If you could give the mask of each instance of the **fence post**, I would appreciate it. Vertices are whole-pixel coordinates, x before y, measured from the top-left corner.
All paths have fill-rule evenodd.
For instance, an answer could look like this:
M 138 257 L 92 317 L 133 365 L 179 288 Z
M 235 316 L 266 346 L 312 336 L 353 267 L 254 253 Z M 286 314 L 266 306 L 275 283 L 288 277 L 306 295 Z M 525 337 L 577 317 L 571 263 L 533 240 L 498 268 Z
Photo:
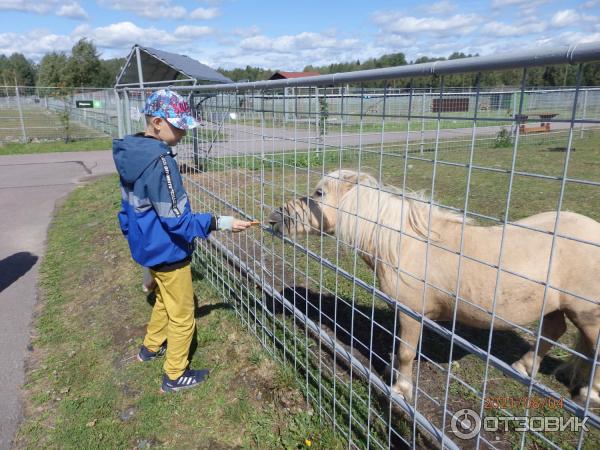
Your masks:
M 581 118 L 582 120 L 586 118 L 587 105 L 588 101 L 588 97 L 589 89 L 586 89 L 584 95 L 583 109 Z M 580 138 L 584 138 L 584 122 L 582 121 L 580 128 Z
M 130 108 L 129 95 L 127 90 L 125 90 L 124 93 L 124 113 L 125 127 L 125 131 L 127 134 L 131 134 L 131 113 Z
M 122 104 L 121 103 L 119 94 L 117 90 L 115 88 L 115 94 L 116 104 L 115 104 L 117 112 L 117 131 L 118 135 L 116 136 L 121 139 L 124 135 L 123 118 Z
M 424 142 L 425 120 L 425 95 L 426 97 L 425 89 L 423 89 L 421 99 L 422 97 L 421 119 L 421 123 L 420 144 L 420 154 L 423 154 L 424 150 Z
M 7 107 L 11 106 L 10 105 L 10 98 L 9 94 L 8 87 L 6 84 L 6 80 L 4 85 L 6 102 Z
M 19 89 L 19 85 L 18 87 L 16 82 L 15 85 L 16 99 L 19 116 L 22 134 L 22 139 L 23 143 L 27 143 L 27 137 L 22 110 L 20 100 Z

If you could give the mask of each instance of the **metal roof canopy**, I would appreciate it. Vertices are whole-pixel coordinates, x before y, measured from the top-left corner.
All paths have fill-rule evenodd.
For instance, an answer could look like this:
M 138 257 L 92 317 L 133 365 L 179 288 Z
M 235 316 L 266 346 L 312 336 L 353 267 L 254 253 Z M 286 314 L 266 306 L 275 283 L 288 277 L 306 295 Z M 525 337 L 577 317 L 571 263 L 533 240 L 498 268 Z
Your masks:
M 202 81 L 218 83 L 231 83 L 231 80 L 215 70 L 185 55 L 181 55 L 147 47 L 143 47 L 136 44 L 128 56 L 126 62 L 116 79 L 115 88 L 130 87 L 138 87 L 143 88 L 147 85 L 152 86 L 169 85 L 175 83 L 180 83 L 186 85 L 196 85 Z

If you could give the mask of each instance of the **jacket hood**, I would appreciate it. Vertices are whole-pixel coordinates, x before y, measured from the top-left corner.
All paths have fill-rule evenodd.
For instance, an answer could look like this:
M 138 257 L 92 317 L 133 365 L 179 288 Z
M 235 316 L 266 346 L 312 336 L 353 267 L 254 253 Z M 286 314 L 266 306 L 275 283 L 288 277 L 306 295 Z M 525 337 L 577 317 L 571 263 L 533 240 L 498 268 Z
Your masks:
M 168 145 L 156 139 L 140 136 L 126 136 L 122 139 L 115 139 L 113 142 L 113 157 L 118 173 L 123 180 L 128 183 L 132 183 L 136 181 L 150 164 L 160 156 L 170 154 L 171 151 Z

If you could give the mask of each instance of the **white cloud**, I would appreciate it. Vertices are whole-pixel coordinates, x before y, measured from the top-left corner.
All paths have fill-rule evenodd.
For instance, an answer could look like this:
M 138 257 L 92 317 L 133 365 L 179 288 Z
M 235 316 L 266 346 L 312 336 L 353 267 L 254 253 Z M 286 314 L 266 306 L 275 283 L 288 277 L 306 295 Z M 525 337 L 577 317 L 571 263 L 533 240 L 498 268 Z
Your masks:
M 543 11 L 542 5 L 550 3 L 554 0 L 492 0 L 492 8 L 496 10 L 503 10 L 510 14 L 514 14 L 514 7 L 519 8 L 519 16 L 534 16 L 532 15 L 541 16 L 540 11 Z
M 207 55 L 202 55 L 200 60 L 212 67 L 223 67 L 228 68 L 243 67 L 247 65 L 274 69 L 296 71 L 302 70 L 307 65 L 327 65 L 335 62 L 359 60 L 363 61 L 371 57 L 379 56 L 385 53 L 385 49 L 366 44 L 364 47 L 352 49 L 325 48 L 301 50 L 290 53 L 273 52 L 268 50 L 264 51 L 257 51 L 235 48 L 213 52 Z
M 496 36 L 508 37 L 522 35 L 524 30 L 519 26 L 511 25 L 500 22 L 494 21 L 486 24 L 482 27 L 482 32 Z
M 73 3 L 63 4 L 57 13 L 58 16 L 61 16 L 76 19 L 87 19 L 88 15 L 84 9 L 76 2 L 71 2 Z
M 600 6 L 600 0 L 590 0 L 580 5 L 584 8 L 592 8 L 598 6 Z
M 521 31 L 526 30 L 528 34 L 540 33 L 546 31 L 548 28 L 548 23 L 543 21 L 539 21 L 535 18 L 523 21 L 519 23 L 519 28 L 520 26 Z
M 454 34 L 465 35 L 474 31 L 481 19 L 475 14 L 456 14 L 450 17 L 444 19 L 428 17 L 420 17 L 406 16 L 400 12 L 392 11 L 378 11 L 373 16 L 374 22 L 381 27 L 384 32 L 401 34 L 422 33 L 434 33 L 440 35 L 447 35 Z
M 600 32 L 591 33 L 576 31 L 567 31 L 559 34 L 556 34 L 550 37 L 544 37 L 536 40 L 535 44 L 536 46 L 559 45 L 570 44 L 585 43 L 596 42 L 600 41 Z
M 255 36 L 259 34 L 260 34 L 261 30 L 258 26 L 251 26 L 249 27 L 241 27 L 233 29 L 232 34 L 242 37 L 248 37 Z
M 207 20 L 212 19 L 218 16 L 219 12 L 218 8 L 197 8 L 190 13 L 190 18 L 200 20 Z
M 548 26 L 546 22 L 537 20 L 536 18 L 525 18 L 524 20 L 514 24 L 508 24 L 503 22 L 495 21 L 489 22 L 483 25 L 480 31 L 486 35 L 504 37 L 513 37 L 536 34 L 546 31 Z
M 4 10 L 26 12 L 44 15 L 57 14 L 55 15 L 76 19 L 84 19 L 88 17 L 84 9 L 80 6 L 78 2 L 73 1 L 65 4 L 59 0 L 41 0 L 37 1 L 33 0 L 0 0 L 0 10 Z
M 568 10 L 563 10 L 556 12 L 553 16 L 551 21 L 554 26 L 560 27 L 564 27 L 575 24 L 581 20 L 581 15 L 572 9 L 566 9 Z
M 268 51 L 286 53 L 302 50 L 309 50 L 329 48 L 334 48 L 339 49 L 356 47 L 360 42 L 356 39 L 343 39 L 339 40 L 334 36 L 330 34 L 309 32 L 303 32 L 296 35 L 285 35 L 273 38 L 262 35 L 253 36 L 243 39 L 240 43 L 240 48 L 250 50 Z
M 173 44 L 182 41 L 172 33 L 152 27 L 148 28 L 142 28 L 131 22 L 126 21 L 112 24 L 104 27 L 100 27 L 90 30 L 86 33 L 86 37 L 91 38 L 98 47 L 128 49 L 135 43 L 145 46 L 153 46 Z
M 172 4 L 170 0 L 165 0 L 159 3 L 146 2 L 142 0 L 99 0 L 99 4 L 112 9 L 132 12 L 142 17 L 155 20 L 170 19 L 183 19 L 188 17 L 188 11 L 182 6 Z
M 7 33 L 0 33 L 0 53 L 8 55 L 16 52 L 24 54 L 28 58 L 38 60 L 45 54 L 54 51 L 69 51 L 77 40 L 71 36 L 51 34 L 46 30 L 32 30 L 23 34 L 9 32 Z
M 39 14 L 46 14 L 53 10 L 56 7 L 58 2 L 55 0 L 42 0 L 38 1 L 32 0 L 0 0 L 0 10 L 9 10 L 27 12 L 31 12 Z
M 492 0 L 492 7 L 495 8 L 501 8 L 511 6 L 520 5 L 524 4 L 529 3 L 529 0 Z
M 453 13 L 456 9 L 456 5 L 452 3 L 448 0 L 441 0 L 441 1 L 434 3 L 430 5 L 424 6 L 422 8 L 426 13 L 437 15 L 448 14 Z
M 418 43 L 418 40 L 414 37 L 404 35 L 392 34 L 383 34 L 379 36 L 376 42 L 381 45 L 390 48 L 390 52 L 397 51 L 396 49 L 410 48 Z
M 192 26 L 186 25 L 184 26 L 180 26 L 175 29 L 174 34 L 176 37 L 187 38 L 194 38 L 209 35 L 214 33 L 214 29 L 210 27 L 204 26 Z
M 96 46 L 103 58 L 118 57 L 126 56 L 135 43 L 178 53 L 190 55 L 199 51 L 196 39 L 202 37 L 204 43 L 213 42 L 212 35 L 217 33 L 212 27 L 185 25 L 170 30 L 153 27 L 141 27 L 129 21 L 124 21 L 100 27 L 93 27 L 86 23 L 81 24 L 73 29 L 70 34 L 55 34 L 43 29 L 32 30 L 26 33 L 0 32 L 0 54 L 8 55 L 17 52 L 23 53 L 26 57 L 38 60 L 46 53 L 53 51 L 63 51 L 68 53 L 76 42 L 83 38 L 90 40 Z M 204 54 L 204 48 L 202 48 L 200 57 Z

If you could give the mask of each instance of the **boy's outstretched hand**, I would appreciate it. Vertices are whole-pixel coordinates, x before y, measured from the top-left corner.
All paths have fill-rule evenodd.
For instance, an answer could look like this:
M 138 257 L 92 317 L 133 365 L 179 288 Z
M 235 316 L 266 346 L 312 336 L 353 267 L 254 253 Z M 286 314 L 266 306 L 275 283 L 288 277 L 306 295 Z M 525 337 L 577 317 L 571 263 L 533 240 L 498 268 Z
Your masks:
M 257 225 L 259 223 L 257 222 L 253 222 L 240 220 L 238 219 L 234 219 L 233 222 L 232 227 L 232 231 L 235 232 L 240 232 L 245 230 L 249 228 L 253 225 Z

